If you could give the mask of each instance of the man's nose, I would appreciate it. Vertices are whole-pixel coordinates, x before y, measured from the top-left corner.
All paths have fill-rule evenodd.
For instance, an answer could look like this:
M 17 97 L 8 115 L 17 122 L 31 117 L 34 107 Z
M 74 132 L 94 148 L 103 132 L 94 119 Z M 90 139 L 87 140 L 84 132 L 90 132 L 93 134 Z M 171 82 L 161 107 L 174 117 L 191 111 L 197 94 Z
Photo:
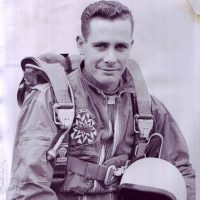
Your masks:
M 106 52 L 104 59 L 104 62 L 108 64 L 113 64 L 118 61 L 117 60 L 117 59 L 115 51 L 116 50 L 110 49 Z

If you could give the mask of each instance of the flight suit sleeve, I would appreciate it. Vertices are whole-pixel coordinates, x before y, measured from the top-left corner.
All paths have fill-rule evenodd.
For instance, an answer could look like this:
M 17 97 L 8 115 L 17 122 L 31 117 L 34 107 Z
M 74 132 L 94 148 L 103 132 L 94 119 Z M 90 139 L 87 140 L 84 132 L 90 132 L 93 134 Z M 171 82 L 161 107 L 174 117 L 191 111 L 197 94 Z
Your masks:
M 152 112 L 154 116 L 154 132 L 160 133 L 163 135 L 164 139 L 163 147 L 162 149 L 161 158 L 170 162 L 177 167 L 182 174 L 186 182 L 187 188 L 187 200 L 194 200 L 196 199 L 195 188 L 195 173 L 189 161 L 189 153 L 187 145 L 185 140 L 177 124 L 170 113 L 169 112 L 166 108 L 159 100 L 154 97 L 152 97 Z
M 51 90 L 49 84 L 42 84 L 35 87 L 26 97 L 21 109 L 18 121 L 13 152 L 13 156 L 11 174 L 10 184 L 7 193 L 7 200 L 52 200 L 57 200 L 57 197 L 55 193 L 50 187 L 52 181 L 53 173 L 53 169 L 51 165 L 46 158 L 46 154 L 51 145 L 52 142 L 56 135 L 57 131 L 56 127 L 53 121 L 53 115 L 52 108 L 53 104 Z

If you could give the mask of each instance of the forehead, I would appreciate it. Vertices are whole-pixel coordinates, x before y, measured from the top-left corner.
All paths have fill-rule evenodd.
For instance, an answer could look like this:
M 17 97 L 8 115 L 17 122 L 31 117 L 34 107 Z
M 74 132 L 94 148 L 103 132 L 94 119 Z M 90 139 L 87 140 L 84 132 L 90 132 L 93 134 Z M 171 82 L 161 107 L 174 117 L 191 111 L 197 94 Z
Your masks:
M 96 18 L 91 19 L 89 25 L 89 31 L 88 40 L 111 40 L 115 39 L 126 40 L 130 40 L 132 36 L 131 27 L 131 23 L 129 19 L 127 18 L 119 18 L 111 20 L 98 17 L 94 17 Z

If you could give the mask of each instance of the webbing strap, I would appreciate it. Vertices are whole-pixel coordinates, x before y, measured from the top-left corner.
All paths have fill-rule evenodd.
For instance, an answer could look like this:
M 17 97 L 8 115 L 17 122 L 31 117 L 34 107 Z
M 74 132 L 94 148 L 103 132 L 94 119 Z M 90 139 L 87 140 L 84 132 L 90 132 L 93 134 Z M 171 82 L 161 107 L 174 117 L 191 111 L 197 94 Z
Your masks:
M 31 59 L 34 63 L 32 64 L 36 64 L 39 68 L 39 70 L 42 70 L 47 76 L 53 88 L 53 89 L 57 103 L 72 103 L 71 98 L 69 94 L 68 87 L 69 89 L 69 84 L 67 80 L 66 73 L 65 75 L 64 68 L 58 63 L 47 63 L 38 58 L 31 57 L 26 59 Z M 28 67 L 29 63 L 28 64 L 27 62 L 26 67 Z
M 61 129 L 68 129 L 71 127 L 74 116 L 75 109 L 73 92 L 65 74 L 64 67 L 59 63 L 47 63 L 42 60 L 38 58 L 30 57 L 28 57 L 22 60 L 22 67 L 24 70 L 29 68 L 38 70 L 43 72 L 43 75 L 45 79 L 51 83 L 55 97 L 56 102 L 53 107 L 54 115 L 54 122 L 58 125 L 59 125 Z
M 101 165 L 100 165 L 93 163 L 82 160 L 79 159 L 74 157 L 68 156 L 68 161 L 67 170 L 68 170 L 76 174 L 78 174 L 85 177 L 85 178 L 102 181 L 104 180 L 108 167 Z
M 129 59 L 127 67 L 133 79 L 135 89 L 136 93 L 137 104 L 138 110 L 138 115 L 135 116 L 135 121 L 134 123 L 136 124 L 140 134 L 140 137 L 147 139 L 149 138 L 149 135 L 151 130 L 153 126 L 153 117 L 151 113 L 151 111 L 149 95 L 145 81 L 142 73 L 139 66 L 138 65 L 134 60 Z M 135 131 L 137 132 L 136 128 Z
M 106 177 L 107 173 L 108 170 L 111 165 L 114 165 L 116 168 L 125 165 L 128 159 L 127 155 L 121 155 L 111 158 L 112 159 L 109 163 L 109 159 L 106 163 L 110 165 L 101 165 L 82 160 L 78 158 L 70 156 L 68 156 L 68 159 L 67 170 L 85 177 L 86 178 L 100 181 L 104 181 Z
M 145 80 L 142 73 L 140 68 L 137 63 L 133 60 L 129 59 L 128 65 L 127 69 L 128 67 L 129 72 L 130 72 L 133 79 L 136 92 L 137 103 L 139 115 L 144 116 L 152 116 L 151 112 L 149 99 L 149 95 L 145 81 Z
M 48 76 L 54 91 L 57 102 L 58 103 L 72 103 L 71 98 L 69 94 L 70 94 L 68 90 L 69 86 L 69 84 L 66 77 L 63 67 L 60 66 L 62 65 L 56 64 L 49 64 L 53 66 L 48 66 L 48 68 L 45 64 L 42 68 Z
M 63 67 L 60 63 L 47 63 L 38 58 L 30 57 L 26 57 L 28 58 L 23 59 L 21 63 L 23 71 L 26 68 L 30 68 L 38 70 L 43 72 L 42 76 L 49 82 L 51 83 L 55 97 L 56 102 L 53 107 L 54 120 L 55 124 L 59 125 L 61 129 L 65 130 L 59 138 L 53 147 L 47 153 L 47 159 L 50 160 L 55 158 L 56 157 L 56 153 L 61 144 L 71 128 L 75 113 L 75 109 L 73 92 L 69 83 Z

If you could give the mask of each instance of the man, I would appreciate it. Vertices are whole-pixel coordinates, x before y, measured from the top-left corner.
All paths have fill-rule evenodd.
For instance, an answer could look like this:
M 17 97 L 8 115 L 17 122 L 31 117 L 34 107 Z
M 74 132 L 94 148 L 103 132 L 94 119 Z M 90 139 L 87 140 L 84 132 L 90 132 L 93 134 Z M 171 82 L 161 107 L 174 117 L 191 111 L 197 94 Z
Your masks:
M 128 165 L 128 161 L 133 162 L 137 157 L 135 154 L 136 131 L 134 125 L 135 117 L 137 112 L 136 99 L 135 97 L 136 93 L 133 82 L 133 78 L 128 69 L 130 52 L 133 44 L 133 30 L 134 26 L 133 19 L 131 12 L 128 8 L 120 3 L 113 1 L 100 1 L 88 6 L 82 14 L 81 21 L 81 26 L 82 36 L 77 37 L 77 42 L 83 61 L 78 69 L 70 73 L 67 78 L 73 90 L 76 109 L 75 116 L 72 126 L 66 138 L 68 161 L 62 184 L 50 187 L 55 169 L 52 163 L 47 160 L 46 155 L 57 135 L 57 128 L 53 120 L 53 113 L 52 106 L 54 103 L 54 94 L 49 84 L 41 84 L 34 87 L 29 91 L 24 102 L 19 119 L 16 138 L 11 181 L 7 196 L 8 200 L 13 199 L 46 199 L 50 200 L 63 199 L 118 199 L 118 188 L 122 174 L 116 173 L 110 178 L 110 173 L 114 168 L 119 169 Z M 168 161 L 175 165 L 183 175 L 187 184 L 188 196 L 189 200 L 195 199 L 195 176 L 190 164 L 187 146 L 179 129 L 172 117 L 163 104 L 155 98 L 151 96 L 150 101 L 154 121 L 152 133 L 160 133 L 159 137 L 162 141 L 152 139 L 145 151 L 145 155 L 159 157 Z M 106 169 L 107 173 L 103 177 L 98 177 L 99 171 Z

